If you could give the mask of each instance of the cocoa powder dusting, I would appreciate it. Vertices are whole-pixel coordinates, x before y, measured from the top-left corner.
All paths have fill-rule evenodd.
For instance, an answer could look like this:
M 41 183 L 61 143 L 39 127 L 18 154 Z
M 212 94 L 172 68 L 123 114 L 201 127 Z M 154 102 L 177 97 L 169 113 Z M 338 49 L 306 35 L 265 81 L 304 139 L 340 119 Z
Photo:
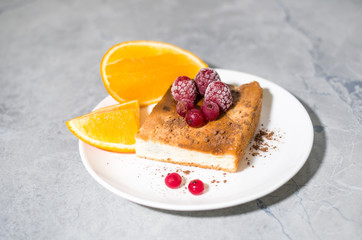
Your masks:
M 190 174 L 190 170 L 186 170 L 182 172 L 186 175 L 189 175 Z
M 263 127 L 265 125 L 261 124 L 261 128 L 257 131 L 249 146 L 249 150 L 247 154 L 254 157 L 257 156 L 264 157 L 264 159 L 267 155 L 271 155 L 270 151 L 272 150 L 273 151 L 278 150 L 276 143 L 279 143 L 283 137 L 277 130 L 269 130 Z M 247 158 L 246 156 L 247 165 L 250 166 L 251 164 L 251 159 Z

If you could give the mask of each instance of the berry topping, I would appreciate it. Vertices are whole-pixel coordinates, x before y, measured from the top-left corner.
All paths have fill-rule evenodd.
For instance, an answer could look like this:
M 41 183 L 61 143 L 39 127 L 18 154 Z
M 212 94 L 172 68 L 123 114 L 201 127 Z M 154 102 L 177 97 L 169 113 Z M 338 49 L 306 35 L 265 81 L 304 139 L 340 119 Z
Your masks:
M 211 83 L 210 83 L 206 90 L 205 94 L 204 101 L 209 102 L 213 102 L 217 104 L 220 108 L 224 112 L 228 110 L 232 104 L 232 98 L 231 93 L 229 88 L 225 83 L 221 82 L 213 82 Z
M 212 102 L 204 102 L 201 108 L 201 110 L 206 119 L 206 120 L 211 121 L 216 120 L 219 115 L 220 110 L 218 105 L 216 103 Z
M 205 124 L 205 120 L 204 116 L 200 110 L 194 108 L 194 109 L 189 110 L 186 114 L 185 118 L 188 125 L 192 127 L 200 127 Z
M 201 180 L 197 179 L 196 179 L 194 180 L 193 180 L 189 183 L 188 188 L 191 194 L 192 193 L 194 195 L 199 195 L 203 193 L 204 189 L 204 184 Z
M 179 101 L 176 106 L 176 110 L 178 114 L 182 117 L 185 117 L 186 114 L 189 110 L 194 108 L 194 103 L 191 101 L 187 99 L 182 99 L 184 100 Z
M 198 90 L 201 95 L 204 96 L 206 90 L 209 84 L 214 81 L 220 81 L 220 78 L 218 74 L 215 70 L 208 68 L 202 68 L 197 74 L 195 78 L 195 80 L 197 87 Z
M 182 177 L 177 173 L 171 173 L 167 175 L 165 179 L 165 183 L 168 187 L 173 189 L 177 188 L 181 185 L 182 179 Z
M 176 101 L 180 101 L 184 99 L 187 99 L 193 102 L 194 102 L 197 96 L 197 90 L 195 82 L 193 80 L 186 76 L 180 76 L 173 82 L 171 90 L 173 97 Z

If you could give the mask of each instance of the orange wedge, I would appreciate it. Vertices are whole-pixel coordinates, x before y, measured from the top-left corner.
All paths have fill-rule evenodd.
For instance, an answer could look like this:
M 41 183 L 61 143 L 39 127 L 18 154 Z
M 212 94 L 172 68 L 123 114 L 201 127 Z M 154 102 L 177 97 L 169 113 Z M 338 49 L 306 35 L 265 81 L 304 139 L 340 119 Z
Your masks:
M 132 41 L 121 43 L 110 48 L 101 61 L 101 74 L 105 88 L 112 97 L 121 103 L 125 101 L 138 100 L 141 106 L 148 105 L 159 101 L 169 87 L 178 76 L 187 76 L 193 79 L 199 70 L 208 66 L 199 57 L 190 52 L 170 44 L 152 41 Z
M 66 122 L 66 124 L 72 133 L 81 140 L 95 147 L 116 152 L 135 152 L 135 136 L 140 126 L 139 117 L 139 105 L 137 100 L 127 102 L 122 104 L 114 105 L 102 108 L 87 114 L 73 119 Z

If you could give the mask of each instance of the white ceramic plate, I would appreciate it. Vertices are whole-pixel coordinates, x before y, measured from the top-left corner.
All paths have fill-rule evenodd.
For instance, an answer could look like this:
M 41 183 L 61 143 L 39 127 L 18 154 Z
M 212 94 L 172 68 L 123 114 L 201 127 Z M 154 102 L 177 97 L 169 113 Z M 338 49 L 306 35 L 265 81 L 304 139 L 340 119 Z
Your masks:
M 259 129 L 262 123 L 264 128 L 275 131 L 277 135 L 282 137 L 277 141 L 273 141 L 268 144 L 277 148 L 257 156 L 252 156 L 248 152 L 245 156 L 238 172 L 234 173 L 225 173 L 220 171 L 183 166 L 137 158 L 134 154 L 122 154 L 105 151 L 98 149 L 80 141 L 79 146 L 80 154 L 85 167 L 94 179 L 107 189 L 124 198 L 139 204 L 162 209 L 188 211 L 218 209 L 233 206 L 251 201 L 266 195 L 277 189 L 289 180 L 301 169 L 308 157 L 313 143 L 313 127 L 307 111 L 297 99 L 285 90 L 274 83 L 252 75 L 239 72 L 221 69 L 217 70 L 223 82 L 239 85 L 253 81 L 258 81 L 265 91 Z M 164 177 L 170 172 L 178 171 L 184 180 L 183 186 L 178 189 L 168 189 L 164 183 Z M 201 195 L 195 196 L 188 192 L 187 185 L 191 179 L 200 179 L 207 185 L 206 191 Z M 97 105 L 95 109 L 117 103 L 114 99 L 109 96 Z M 153 107 L 153 106 L 141 110 L 141 123 Z M 250 161 L 250 165 L 245 164 L 246 155 Z

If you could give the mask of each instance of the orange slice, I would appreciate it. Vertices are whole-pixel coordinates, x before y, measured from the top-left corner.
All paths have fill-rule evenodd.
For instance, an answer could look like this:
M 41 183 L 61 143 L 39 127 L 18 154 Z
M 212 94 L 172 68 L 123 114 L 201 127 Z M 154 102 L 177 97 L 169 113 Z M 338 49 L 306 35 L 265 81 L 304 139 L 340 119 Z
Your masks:
M 101 61 L 101 74 L 105 88 L 112 97 L 120 102 L 128 101 L 137 99 L 142 107 L 159 101 L 169 87 L 178 76 L 187 76 L 193 79 L 199 70 L 208 66 L 202 60 L 190 52 L 170 44 L 152 41 L 132 41 L 121 43 L 110 48 Z
M 122 104 L 114 105 L 102 108 L 87 114 L 73 119 L 66 122 L 66 124 L 72 133 L 81 140 L 95 147 L 116 152 L 135 152 L 135 136 L 140 126 L 139 117 L 139 105 L 137 100 L 127 102 Z

